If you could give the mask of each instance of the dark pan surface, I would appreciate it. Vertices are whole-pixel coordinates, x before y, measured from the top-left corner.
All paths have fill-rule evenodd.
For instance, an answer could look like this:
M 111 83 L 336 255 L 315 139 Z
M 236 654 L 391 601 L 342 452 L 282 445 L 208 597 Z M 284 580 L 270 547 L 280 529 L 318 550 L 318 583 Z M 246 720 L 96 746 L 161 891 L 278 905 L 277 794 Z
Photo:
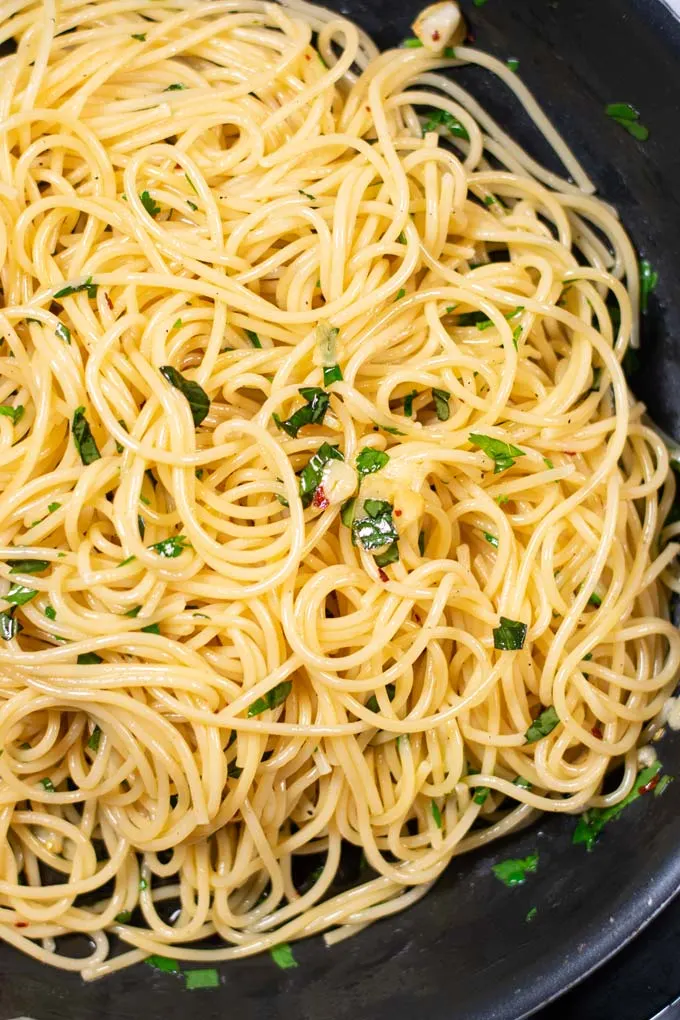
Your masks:
M 268 957 L 223 966 L 221 989 L 187 993 L 178 979 L 141 965 L 94 985 L 84 985 L 77 976 L 42 967 L 0 946 L 0 1020 L 23 1014 L 42 1020 L 182 1020 L 193 1013 L 205 1020 L 227 1017 L 253 1020 L 518 1020 L 559 994 L 617 950 L 659 911 L 680 886 L 680 783 L 676 781 L 661 798 L 644 797 L 608 829 L 592 854 L 570 844 L 575 820 L 555 816 L 482 852 L 454 861 L 434 891 L 412 909 L 328 950 L 318 938 L 296 946 L 297 970 L 279 971 Z M 639 369 L 632 382 L 659 424 L 680 440 L 680 26 L 659 0 L 490 0 L 480 8 L 462 0 L 480 46 L 502 56 L 520 59 L 520 73 L 574 148 L 605 198 L 617 206 L 638 248 L 658 270 L 661 278 L 645 322 Z M 410 34 L 409 23 L 421 4 L 415 0 L 331 0 L 328 5 L 358 20 L 385 47 Z M 523 856 L 535 849 L 540 852 L 540 868 L 523 887 L 508 889 L 491 877 L 490 864 L 507 856 Z M 603 105 L 612 101 L 633 102 L 650 131 L 649 141 L 641 145 L 604 116 Z M 519 137 L 533 140 L 507 104 L 480 77 L 473 80 L 478 95 Z M 666 771 L 680 776 L 680 738 L 672 735 L 659 746 Z M 530 925 L 524 917 L 534 905 L 538 914 Z

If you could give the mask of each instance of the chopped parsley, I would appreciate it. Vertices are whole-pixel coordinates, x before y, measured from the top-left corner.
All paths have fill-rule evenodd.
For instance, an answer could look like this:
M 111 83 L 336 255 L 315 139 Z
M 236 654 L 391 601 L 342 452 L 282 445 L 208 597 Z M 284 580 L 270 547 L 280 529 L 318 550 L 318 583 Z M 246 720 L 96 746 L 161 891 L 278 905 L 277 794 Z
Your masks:
M 421 40 L 415 37 L 410 37 L 405 39 L 404 39 L 401 45 L 402 48 L 420 48 L 424 46 Z
M 648 140 L 649 134 L 648 128 L 639 122 L 639 111 L 629 103 L 610 103 L 605 108 L 605 113 L 612 119 L 631 134 L 635 138 L 640 141 Z
M 389 461 L 389 455 L 382 451 L 368 447 L 364 447 L 358 454 L 356 458 L 356 466 L 358 474 L 362 476 L 376 472 L 384 467 Z
M 163 91 L 165 92 L 178 91 L 187 89 L 187 86 L 181 83 L 173 83 L 167 87 Z
M 86 466 L 101 458 L 101 456 L 89 424 L 85 415 L 85 408 L 81 406 L 77 408 L 74 414 L 72 424 L 72 434 L 75 446 L 80 456 L 82 463 Z
M 90 276 L 81 284 L 67 285 L 54 294 L 54 298 L 57 299 L 75 294 L 86 290 L 88 298 L 95 298 L 99 284 L 92 283 L 92 277 Z
M 130 37 L 138 41 L 142 42 L 146 40 L 146 33 L 133 33 Z
M 499 539 L 495 536 L 487 532 L 483 532 L 484 539 L 491 545 L 495 548 L 499 548 Z
M 98 725 L 95 725 L 93 730 L 87 743 L 87 747 L 96 752 L 99 747 L 101 736 L 102 731 Z
M 297 967 L 298 964 L 294 957 L 292 949 L 288 943 L 283 943 L 273 947 L 270 951 L 271 957 L 278 967 L 282 969 L 289 969 Z
M 0 405 L 0 415 L 11 418 L 14 425 L 15 425 L 22 419 L 25 410 L 23 405 L 19 405 L 16 407 L 12 407 L 8 405 Z
M 57 502 L 53 502 L 48 505 L 48 513 L 52 513 L 61 508 L 61 503 Z
M 141 628 L 142 632 L 151 634 L 160 635 L 160 628 L 158 623 L 153 623 L 148 625 Z
M 469 134 L 466 128 L 454 115 L 447 111 L 439 109 L 432 109 L 428 111 L 428 118 L 423 125 L 423 133 L 435 131 L 438 126 L 443 126 L 447 132 L 453 136 L 469 141 Z
M 342 453 L 334 446 L 324 441 L 319 449 L 310 459 L 300 474 L 299 492 L 303 507 L 307 507 L 311 504 L 314 494 L 321 483 L 325 466 L 332 460 L 344 460 Z
M 649 296 L 655 289 L 659 279 L 657 270 L 655 271 L 648 260 L 642 259 L 639 264 L 640 284 L 640 306 L 643 313 L 647 313 Z
M 250 342 L 253 347 L 258 349 L 262 349 L 262 344 L 257 333 L 254 331 L 245 328 L 245 332 Z
M 469 441 L 480 449 L 494 461 L 494 473 L 499 473 L 513 466 L 517 457 L 524 456 L 524 451 L 509 443 L 485 435 L 469 434 Z
M 394 541 L 385 551 L 373 557 L 378 568 L 383 568 L 399 560 L 400 556 L 397 541 Z
M 247 714 L 248 718 L 258 715 L 267 710 L 273 709 L 281 705 L 287 698 L 291 692 L 292 688 L 292 681 L 283 681 L 271 689 L 263 696 L 257 699 L 249 706 Z
M 180 972 L 180 968 L 179 964 L 176 960 L 155 954 L 147 957 L 144 962 L 155 969 L 168 973 L 175 973 Z M 146 883 L 144 879 L 144 884 L 143 888 L 146 888 Z M 140 880 L 140 889 L 142 887 Z
M 368 698 L 364 706 L 371 711 L 377 713 L 381 710 L 375 693 Z M 388 699 L 391 702 L 394 698 L 397 689 L 393 683 L 388 683 L 385 688 Z
M 6 641 L 12 640 L 23 628 L 15 615 L 17 606 L 12 606 L 11 608 L 0 613 L 0 638 Z
M 346 527 L 351 528 L 353 520 L 355 504 L 356 504 L 356 497 L 351 497 L 342 506 L 340 515 L 342 524 Z
M 392 515 L 393 506 L 385 500 L 368 499 L 363 502 L 363 511 L 366 516 L 354 517 L 352 524 L 352 544 L 358 544 L 368 551 L 380 548 L 398 541 L 399 537 L 393 522 Z
M 396 427 L 373 422 L 376 429 L 381 429 L 391 435 L 404 436 L 405 434 Z
M 198 205 L 191 200 L 187 200 L 187 204 L 193 212 L 198 210 Z
M 414 389 L 411 393 L 406 395 L 404 398 L 404 415 L 407 417 L 413 417 L 413 402 L 414 398 L 418 395 L 418 391 Z
M 447 421 L 450 416 L 450 410 L 449 405 L 450 393 L 442 389 L 433 388 L 432 392 L 437 418 L 441 421 Z
M 16 560 L 8 573 L 13 574 L 32 574 L 41 573 L 49 568 L 49 561 L 43 560 Z
M 557 726 L 560 721 L 554 706 L 550 706 L 541 712 L 526 731 L 525 736 L 527 743 L 533 743 L 547 736 Z
M 501 615 L 499 627 L 493 629 L 494 647 L 499 650 L 507 650 L 511 651 L 523 649 L 527 629 L 527 625 L 521 622 L 512 620 Z
M 293 438 L 297 437 L 299 430 L 306 425 L 322 423 L 329 405 L 330 397 L 326 391 L 317 387 L 300 387 L 299 392 L 307 403 L 298 409 L 287 419 L 283 420 L 276 414 L 272 415 L 274 422 L 280 430 L 284 431 Z
M 340 367 L 337 363 L 330 366 L 323 366 L 323 378 L 324 386 L 329 386 L 334 382 L 343 380 L 343 375 Z
M 492 870 L 495 876 L 506 885 L 510 887 L 523 884 L 528 873 L 536 872 L 539 859 L 538 853 L 534 852 L 524 858 L 514 859 L 508 859 L 492 866 Z
M 506 62 L 507 67 L 513 72 L 517 71 L 520 63 L 518 59 L 514 58 L 509 58 Z
M 185 972 L 185 986 L 187 990 L 193 990 L 205 988 L 212 988 L 219 987 L 220 982 L 218 971 L 213 968 L 208 969 L 193 969 Z
M 51 793 L 55 792 L 55 788 L 52 781 L 49 777 L 45 777 L 40 780 L 40 785 L 42 785 L 45 791 Z
M 44 614 L 49 620 L 54 621 L 56 618 L 56 611 L 53 606 L 48 604 L 45 608 Z
M 316 201 L 316 197 L 313 195 L 301 189 L 298 189 L 299 193 L 300 194 L 305 197 L 312 201 Z
M 517 776 L 513 781 L 513 785 L 523 789 L 530 790 L 532 784 L 525 778 L 521 776 Z
M 154 551 L 160 556 L 166 558 L 177 558 L 187 547 L 188 539 L 183 535 L 169 537 L 151 545 L 149 548 Z
M 476 787 L 474 794 L 472 799 L 475 804 L 482 805 L 484 804 L 491 791 L 489 787 Z
M 59 322 L 55 329 L 55 335 L 70 346 L 71 340 L 71 333 L 68 327 L 64 323 Z
M 396 295 L 394 300 L 396 301 L 401 299 L 406 295 L 406 291 L 404 288 L 400 288 Z
M 114 919 L 117 923 L 127 924 L 131 920 L 132 912 L 128 910 L 125 910 L 116 915 Z
M 210 407 L 210 400 L 204 389 L 196 381 L 187 379 L 171 365 L 160 366 L 160 371 L 166 381 L 181 392 L 187 399 L 195 426 L 199 426 L 208 414 Z
M 588 852 L 592 850 L 604 826 L 610 821 L 617 819 L 625 808 L 640 797 L 654 789 L 655 795 L 664 779 L 668 781 L 663 786 L 664 790 L 673 777 L 668 776 L 660 777 L 661 762 L 657 761 L 650 766 L 641 770 L 638 774 L 633 787 L 629 794 L 620 802 L 608 808 L 592 808 L 585 811 L 580 817 L 572 838 L 572 844 L 584 844 Z
M 77 665 L 90 665 L 99 664 L 104 660 L 97 653 L 91 652 L 79 654 L 77 658 Z
M 434 821 L 437 828 L 442 829 L 443 825 L 442 815 L 440 809 L 435 800 L 430 801 L 431 806 L 431 810 Z
M 38 594 L 37 590 L 32 589 L 20 584 L 11 584 L 9 591 L 2 598 L 11 605 L 18 606 L 23 606 L 34 598 Z
M 535 918 L 537 914 L 537 907 L 533 905 L 529 910 L 526 915 L 525 920 L 527 923 L 531 923 Z
M 419 552 L 421 557 L 424 556 L 426 543 L 425 532 L 421 530 L 418 537 L 418 546 Z
M 590 596 L 587 603 L 597 607 L 601 606 L 602 602 L 602 598 L 597 592 L 593 592 Z

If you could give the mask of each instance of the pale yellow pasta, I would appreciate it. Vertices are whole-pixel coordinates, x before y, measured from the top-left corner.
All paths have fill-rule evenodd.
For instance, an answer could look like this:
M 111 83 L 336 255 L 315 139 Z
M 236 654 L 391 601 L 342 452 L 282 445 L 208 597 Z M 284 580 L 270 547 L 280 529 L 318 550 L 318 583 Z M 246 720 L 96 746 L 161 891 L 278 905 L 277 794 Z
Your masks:
M 0 937 L 39 960 L 97 978 L 155 953 L 183 960 L 227 960 L 320 932 L 330 944 L 416 901 L 453 857 L 530 822 L 536 811 L 570 812 L 617 803 L 634 787 L 638 750 L 673 687 L 680 662 L 680 640 L 668 617 L 678 525 L 660 534 L 675 492 L 666 449 L 628 390 L 619 364 L 638 327 L 636 255 L 624 230 L 516 75 L 489 55 L 462 45 L 452 57 L 408 47 L 381 54 L 353 24 L 306 3 L 270 4 L 255 0 L 17 0 L 0 11 L 0 41 L 15 40 L 16 51 L 0 59 L 0 584 Z M 456 68 L 468 61 L 514 92 L 564 165 L 563 177 L 542 167 L 459 86 Z M 361 846 L 370 869 L 351 892 L 333 890 L 343 840 Z M 91 937 L 91 955 L 76 960 L 60 950 L 59 937 L 75 931 Z M 321 864 L 301 887 L 292 861 L 312 853 Z M 613 763 L 625 764 L 618 788 L 603 795 L 602 778 Z M 325 442 L 339 451 L 327 466 L 308 463 Z M 526 739 L 533 720 L 549 710 L 544 738 Z M 111 934 L 129 949 L 110 957 Z

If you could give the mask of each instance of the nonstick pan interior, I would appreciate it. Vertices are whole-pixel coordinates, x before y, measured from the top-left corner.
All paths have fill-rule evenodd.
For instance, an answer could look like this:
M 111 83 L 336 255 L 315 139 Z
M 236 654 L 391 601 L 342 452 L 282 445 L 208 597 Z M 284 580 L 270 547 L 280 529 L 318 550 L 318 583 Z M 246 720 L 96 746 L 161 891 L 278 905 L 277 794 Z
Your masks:
M 220 989 L 188 993 L 174 977 L 141 965 L 93 985 L 84 985 L 77 976 L 43 967 L 0 946 L 0 1019 L 26 1014 L 39 1020 L 183 1020 L 194 1012 L 203 1019 L 281 1020 L 519 1020 L 567 988 L 623 945 L 668 901 L 680 884 L 680 781 L 659 798 L 643 798 L 610 827 L 592 854 L 570 843 L 575 819 L 556 816 L 475 854 L 455 860 L 435 889 L 414 907 L 329 950 L 318 938 L 297 945 L 298 969 L 279 972 L 267 956 L 223 966 Z M 680 440 L 680 38 L 680 25 L 658 0 L 490 0 L 478 7 L 462 0 L 479 46 L 505 58 L 519 58 L 520 72 L 581 159 L 604 198 L 616 205 L 640 252 L 652 262 L 660 277 L 644 323 L 639 363 L 631 382 L 659 425 Z M 394 45 L 410 33 L 409 24 L 421 4 L 412 0 L 332 0 L 327 5 L 360 22 L 382 46 Z M 480 98 L 504 124 L 539 155 L 534 136 L 504 96 L 479 74 L 471 83 Z M 522 855 L 538 849 L 542 866 L 522 888 L 506 888 L 491 876 L 492 862 Z M 606 103 L 632 102 L 651 132 L 648 142 L 638 143 L 603 114 Z M 671 735 L 658 747 L 666 772 L 680 776 L 680 739 Z M 524 919 L 533 906 L 537 911 L 531 924 Z

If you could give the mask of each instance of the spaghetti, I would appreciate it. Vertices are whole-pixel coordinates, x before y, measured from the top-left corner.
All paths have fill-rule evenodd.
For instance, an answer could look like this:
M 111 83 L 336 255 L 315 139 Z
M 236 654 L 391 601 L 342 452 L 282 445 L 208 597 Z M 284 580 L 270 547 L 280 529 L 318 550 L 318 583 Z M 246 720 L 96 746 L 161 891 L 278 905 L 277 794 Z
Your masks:
M 5 6 L 0 38 L 17 44 L 0 62 L 0 487 L 0 746 L 0 937 L 36 959 L 96 978 L 156 953 L 184 960 L 229 960 L 319 932 L 331 943 L 409 905 L 427 891 L 452 858 L 528 823 L 537 811 L 576 812 L 620 802 L 634 786 L 638 748 L 673 687 L 680 660 L 680 638 L 669 621 L 667 588 L 678 547 L 661 529 L 675 492 L 667 451 L 627 389 L 620 363 L 638 320 L 638 269 L 630 240 L 515 73 L 469 45 L 436 54 L 418 46 L 380 53 L 355 25 L 307 3 L 270 4 L 254 0 L 18 0 Z M 479 67 L 515 94 L 566 168 L 564 179 L 538 164 L 457 84 L 461 65 Z M 344 844 L 362 846 L 370 872 L 349 892 L 333 888 Z M 90 955 L 74 958 L 59 939 L 75 932 L 90 938 Z M 625 765 L 616 790 L 601 792 L 612 762 Z

